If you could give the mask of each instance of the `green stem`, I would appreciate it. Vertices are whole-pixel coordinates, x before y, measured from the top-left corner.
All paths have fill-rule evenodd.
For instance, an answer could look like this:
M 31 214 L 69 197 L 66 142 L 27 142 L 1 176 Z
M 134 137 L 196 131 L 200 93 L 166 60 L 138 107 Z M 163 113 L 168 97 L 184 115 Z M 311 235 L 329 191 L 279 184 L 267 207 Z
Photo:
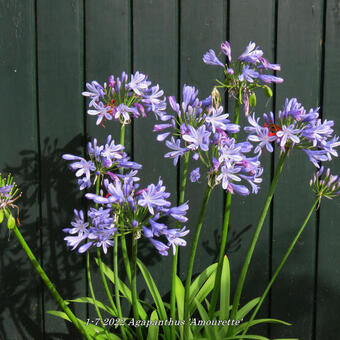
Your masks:
M 212 292 L 212 296 L 209 309 L 209 319 L 213 319 L 217 303 L 218 296 L 220 292 L 221 277 L 222 273 L 223 263 L 225 252 L 227 241 L 230 217 L 232 196 L 230 192 L 227 193 L 224 214 L 224 220 L 222 232 L 221 243 L 220 247 L 218 264 L 215 277 L 214 288 Z M 239 110 L 240 104 L 237 99 L 235 102 L 235 116 L 234 123 L 238 125 L 239 119 Z M 233 136 L 236 142 L 237 133 Z
M 123 233 L 121 236 L 121 243 L 123 259 L 125 268 L 129 283 L 131 283 L 131 271 L 129 258 L 127 248 L 125 235 Z M 125 144 L 125 125 L 122 125 L 121 127 L 120 138 L 120 144 L 124 146 Z
M 104 324 L 103 319 L 97 304 L 93 288 L 90 270 L 90 257 L 89 252 L 86 252 L 86 265 L 87 271 L 88 283 L 91 295 L 96 312 L 100 320 L 107 338 L 109 338 L 109 335 L 107 330 Z
M 246 328 L 241 335 L 245 335 L 249 327 L 249 325 L 254 319 L 262 304 L 269 292 L 273 284 L 285 263 L 292 251 L 305 228 L 314 210 L 319 202 L 318 198 L 314 203 L 307 216 L 305 220 L 294 239 L 290 245 L 287 251 L 276 270 L 271 280 L 265 290 L 251 317 L 248 322 L 248 326 Z
M 91 340 L 91 337 L 87 334 L 86 330 L 82 324 L 81 324 L 60 295 L 48 277 L 29 247 L 25 240 L 16 226 L 15 225 L 13 231 L 32 264 L 35 269 L 40 276 L 44 283 L 51 293 L 60 306 L 72 322 L 77 328 L 82 335 L 87 339 Z
M 121 126 L 120 139 L 120 143 L 123 147 L 125 144 L 125 125 L 123 125 Z
M 184 339 L 189 339 L 189 315 L 190 311 L 189 308 L 190 290 L 192 274 L 194 261 L 200 233 L 203 223 L 204 214 L 209 200 L 212 189 L 209 185 L 207 185 L 202 204 L 198 222 L 195 233 L 189 261 L 187 272 L 185 287 L 184 310 L 184 318 L 185 322 L 184 331 Z
M 213 319 L 214 315 L 220 288 L 222 271 L 226 245 L 227 243 L 227 238 L 230 218 L 232 195 L 228 192 L 226 199 L 224 221 L 220 247 L 218 264 L 215 277 L 214 288 L 212 292 L 212 296 L 209 309 L 209 319 Z M 228 318 L 228 315 L 223 317 Z
M 136 283 L 136 271 L 137 251 L 137 244 L 138 244 L 135 233 L 134 235 L 133 233 L 132 240 L 132 247 L 131 268 L 131 284 L 132 300 L 133 314 L 135 319 L 135 323 L 138 319 L 139 321 L 139 316 L 137 304 L 138 304 L 138 299 Z M 138 340 L 142 340 L 143 338 L 142 334 L 141 329 L 140 327 L 137 327 L 137 338 Z
M 271 203 L 279 178 L 283 168 L 284 162 L 286 158 L 289 148 L 285 152 L 281 154 L 276 169 L 267 197 L 264 207 L 261 214 L 250 245 L 243 265 L 239 279 L 237 285 L 234 297 L 232 310 L 230 319 L 234 321 L 238 309 L 241 295 L 244 283 L 248 269 L 255 247 L 263 225 L 265 219 Z M 232 327 L 229 327 L 227 335 L 229 337 Z
M 123 319 L 121 307 L 119 291 L 119 286 L 118 267 L 118 237 L 116 234 L 114 237 L 114 278 L 115 286 L 114 284 L 115 293 L 115 297 L 118 314 L 118 316 L 121 320 Z M 126 334 L 124 326 L 120 327 L 123 339 L 126 339 Z
M 170 308 L 170 314 L 172 319 L 176 321 L 176 281 L 178 262 L 178 246 L 176 246 L 176 253 L 173 257 L 172 268 L 172 278 L 171 287 Z M 182 174 L 182 178 L 180 190 L 179 205 L 181 205 L 184 203 L 187 178 L 189 158 L 190 156 L 190 152 L 187 152 L 185 155 Z M 175 340 L 176 335 L 175 328 L 176 327 L 170 327 L 171 337 L 172 340 Z

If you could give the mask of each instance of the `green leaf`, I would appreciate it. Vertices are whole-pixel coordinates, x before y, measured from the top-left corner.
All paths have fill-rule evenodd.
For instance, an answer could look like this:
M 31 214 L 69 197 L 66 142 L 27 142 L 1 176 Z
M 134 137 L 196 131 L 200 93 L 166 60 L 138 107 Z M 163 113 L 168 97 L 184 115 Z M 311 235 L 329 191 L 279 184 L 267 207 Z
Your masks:
M 131 305 L 132 303 L 132 296 L 131 291 L 119 278 L 118 287 L 119 291 L 121 292 L 124 297 L 128 300 Z M 102 262 L 102 268 L 104 273 L 113 284 L 115 284 L 113 271 L 106 265 Z M 142 320 L 146 320 L 148 319 L 148 315 L 147 314 L 143 308 L 139 300 L 137 306 L 139 315 Z M 95 259 L 95 260 L 98 265 L 98 259 Z
M 82 324 L 88 334 L 97 340 L 106 340 L 108 339 L 105 333 L 103 328 L 90 323 L 87 324 L 82 320 L 78 318 L 77 319 L 81 325 Z M 59 311 L 47 311 L 48 314 L 59 317 L 68 321 L 71 322 L 66 313 Z M 121 340 L 119 337 L 112 333 L 109 333 L 109 340 Z
M 268 86 L 266 85 L 263 86 L 265 96 L 269 98 L 271 98 L 273 95 L 272 89 Z
M 82 303 L 88 303 L 94 305 L 94 300 L 98 307 L 104 310 L 108 313 L 115 317 L 116 317 L 119 315 L 114 311 L 110 307 L 95 299 L 93 299 L 89 297 L 81 297 L 79 298 L 74 299 L 70 300 L 66 300 L 69 302 Z
M 224 256 L 224 257 L 221 276 L 220 299 L 220 320 L 228 320 L 229 316 L 230 304 L 230 269 L 229 262 L 227 256 Z M 225 336 L 228 328 L 226 327 L 222 327 L 222 335 Z
M 218 339 L 218 336 L 216 326 L 204 326 L 204 330 L 207 335 L 209 340 L 214 340 Z M 196 298 L 194 302 L 196 305 L 202 320 L 207 321 L 209 320 L 209 318 L 208 314 L 200 302 L 199 302 Z
M 241 320 L 257 305 L 260 300 L 260 298 L 259 297 L 254 299 L 249 302 L 238 311 L 236 315 L 236 320 Z
M 192 300 L 189 300 L 189 316 L 193 314 L 196 308 L 195 300 L 196 300 L 200 303 L 204 300 L 209 293 L 213 290 L 214 286 L 215 279 L 216 275 L 216 271 L 214 271 L 205 282 L 201 288 L 193 298 Z
M 12 230 L 13 228 L 14 230 L 15 224 L 16 226 L 15 219 L 12 215 L 13 214 L 10 214 L 7 221 L 7 225 L 8 229 Z
M 227 320 L 229 316 L 230 304 L 230 269 L 229 262 L 227 256 L 224 256 L 223 264 L 222 269 L 221 279 L 220 300 L 220 319 L 223 320 Z
M 199 275 L 198 276 L 191 285 L 190 288 L 190 295 L 189 293 L 190 299 L 193 299 L 196 295 L 199 290 L 205 282 L 212 274 L 212 273 L 216 272 L 217 267 L 217 263 L 214 263 L 208 267 Z
M 282 324 L 287 326 L 291 326 L 291 324 L 281 320 L 277 319 L 265 318 L 266 319 L 261 319 L 253 320 L 252 322 L 248 323 L 249 322 L 244 322 L 236 327 L 235 335 L 239 333 L 248 327 L 251 327 L 258 324 L 267 323 Z
M 261 340 L 270 340 L 269 338 L 261 336 L 255 335 L 242 335 L 238 336 L 235 336 L 227 337 L 220 340 L 227 340 L 244 339 Z
M 138 259 L 137 260 L 137 264 L 144 278 L 146 283 L 155 303 L 157 310 L 159 316 L 161 320 L 167 320 L 167 315 L 163 301 L 156 285 L 150 273 L 143 263 Z M 170 331 L 169 326 L 163 326 L 163 329 L 167 339 L 171 338 L 170 337 Z
M 255 107 L 256 105 L 256 94 L 253 92 L 249 97 L 249 104 L 251 107 Z
M 179 320 L 183 320 L 184 318 L 184 300 L 185 290 L 183 285 L 179 277 L 176 274 L 176 298 L 178 314 L 178 318 Z
M 3 209 L 0 209 L 0 224 L 1 224 L 4 218 L 4 213 Z
M 147 340 L 151 340 L 158 339 L 159 330 L 159 326 L 157 326 L 151 325 L 150 327 L 149 325 L 148 331 Z M 158 318 L 157 311 L 155 310 L 151 313 L 150 320 L 150 321 L 159 320 Z

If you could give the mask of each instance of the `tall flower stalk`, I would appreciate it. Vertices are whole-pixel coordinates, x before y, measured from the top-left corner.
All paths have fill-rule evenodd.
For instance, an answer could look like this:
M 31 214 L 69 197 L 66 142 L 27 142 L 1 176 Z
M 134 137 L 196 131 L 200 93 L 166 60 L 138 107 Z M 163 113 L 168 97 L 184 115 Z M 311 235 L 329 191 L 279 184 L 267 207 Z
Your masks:
M 17 227 L 18 226 L 14 226 L 13 231 L 18 240 L 35 269 L 40 276 L 44 283 L 59 305 L 68 317 L 72 323 L 76 326 L 79 331 L 84 337 L 85 339 L 90 340 L 92 339 L 87 333 L 86 329 L 83 325 L 76 317 L 60 295 L 50 280 L 41 266 L 23 237 Z
M 261 231 L 271 203 L 278 181 L 281 173 L 283 169 L 284 163 L 288 153 L 289 149 L 287 148 L 285 152 L 282 153 L 277 164 L 276 170 L 268 193 L 263 210 L 262 211 L 258 223 L 254 232 L 252 240 L 247 252 L 246 256 L 236 288 L 233 303 L 230 320 L 235 319 L 236 315 L 239 305 L 243 287 L 244 283 L 250 263 L 257 241 Z M 228 330 L 227 336 L 229 336 L 231 332 L 231 326 Z
M 204 216 L 205 212 L 210 196 L 212 189 L 212 187 L 208 184 L 205 192 L 200 212 L 198 223 L 196 228 L 193 242 L 190 255 L 187 272 L 185 286 L 184 309 L 184 318 L 185 322 L 184 331 L 184 339 L 189 339 L 189 309 L 190 289 L 194 262 L 198 243 L 201 230 L 203 223 Z
M 290 245 L 287 251 L 281 261 L 274 274 L 272 278 L 267 286 L 250 318 L 247 322 L 247 326 L 243 332 L 242 335 L 246 334 L 251 323 L 253 321 L 262 305 L 277 277 L 283 267 L 285 263 L 295 246 L 306 226 L 320 199 L 316 199 L 306 218 L 304 222 L 300 228 L 296 236 Z
M 14 203 L 21 195 L 17 186 L 13 181 L 13 177 L 10 175 L 3 179 L 0 173 L 0 225 L 5 217 L 7 220 L 8 229 L 13 231 L 15 235 L 30 261 L 48 289 L 70 320 L 84 337 L 86 339 L 91 340 L 91 336 L 87 332 L 83 324 L 77 318 L 65 302 L 43 269 L 27 243 L 18 229 L 17 224 L 20 225 L 19 216 L 19 208 Z M 14 218 L 11 211 L 12 209 L 17 211 L 17 219 Z
M 172 319 L 175 320 L 176 318 L 176 281 L 178 262 L 178 251 L 175 252 L 177 253 L 173 256 L 172 269 L 171 285 L 170 308 L 170 314 Z M 185 194 L 187 179 L 189 159 L 189 153 L 187 153 L 184 158 L 184 161 L 182 174 L 182 178 L 180 190 L 180 195 L 178 204 L 181 205 L 184 203 L 185 198 Z M 174 340 L 176 336 L 175 328 L 171 327 L 170 329 L 171 339 Z M 178 248 L 178 246 L 175 247 Z
M 226 249 L 230 218 L 231 208 L 232 195 L 229 191 L 226 195 L 225 207 L 224 212 L 224 219 L 222 231 L 221 241 L 219 253 L 218 265 L 216 271 L 214 286 L 210 303 L 209 312 L 209 317 L 211 320 L 214 316 L 215 311 L 220 290 L 221 278 L 223 263 L 224 258 Z M 239 113 L 240 101 L 236 99 L 235 104 L 235 118 L 234 123 L 238 125 L 239 119 Z M 236 136 L 233 137 L 236 139 Z

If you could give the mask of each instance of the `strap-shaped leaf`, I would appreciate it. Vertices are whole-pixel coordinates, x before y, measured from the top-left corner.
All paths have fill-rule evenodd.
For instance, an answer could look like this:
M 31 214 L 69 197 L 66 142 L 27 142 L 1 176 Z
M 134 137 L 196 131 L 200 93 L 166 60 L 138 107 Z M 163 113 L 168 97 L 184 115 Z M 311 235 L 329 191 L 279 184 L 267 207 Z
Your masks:
M 119 291 L 121 292 L 124 297 L 128 300 L 131 305 L 132 303 L 132 296 L 131 291 L 119 278 L 118 287 Z M 115 284 L 114 275 L 113 271 L 106 265 L 102 262 L 102 268 L 104 273 L 110 281 L 114 284 Z M 142 320 L 147 320 L 148 318 L 147 314 L 143 308 L 139 300 L 137 306 L 139 315 Z M 95 259 L 97 263 L 98 265 L 97 259 Z
M 196 297 L 196 296 L 198 292 L 206 281 L 212 274 L 216 272 L 217 267 L 217 263 L 214 263 L 208 267 L 199 275 L 198 276 L 191 285 L 190 288 L 190 290 L 189 299 L 193 301 L 194 297 Z
M 163 301 L 156 285 L 150 273 L 143 263 L 138 259 L 137 260 L 137 264 L 144 278 L 156 306 L 160 321 L 161 320 L 167 320 L 167 315 Z M 170 339 L 170 331 L 169 326 L 163 326 L 163 328 L 165 335 L 167 339 Z
M 214 271 L 208 278 L 199 290 L 192 300 L 189 300 L 189 311 L 190 315 L 192 315 L 196 309 L 196 307 L 195 300 L 196 300 L 200 303 L 202 302 L 213 289 L 216 275 L 216 271 Z
M 281 320 L 277 319 L 267 318 L 263 318 L 265 319 L 259 319 L 251 321 L 253 322 L 247 323 L 249 322 L 244 322 L 237 326 L 236 328 L 235 335 L 236 335 L 248 327 L 252 327 L 252 326 L 264 323 L 269 323 L 280 324 L 288 326 L 291 326 L 291 324 Z
M 216 326 L 206 326 L 205 325 L 204 330 L 207 335 L 209 340 L 217 340 L 218 338 L 218 336 Z M 198 310 L 202 320 L 204 321 L 208 321 L 209 319 L 208 313 L 207 312 L 202 305 L 196 298 L 195 301 L 194 301 Z
M 117 317 L 118 316 L 117 311 L 113 311 L 113 309 L 99 301 L 95 299 L 93 299 L 89 297 L 82 297 L 74 299 L 70 300 L 66 300 L 69 302 L 82 303 L 88 303 L 94 305 L 94 300 L 98 307 L 104 310 L 111 315 L 115 317 Z
M 150 325 L 148 329 L 148 331 L 147 340 L 153 340 L 158 339 L 159 330 L 159 326 L 151 325 Z M 151 321 L 159 320 L 158 317 L 157 311 L 155 310 L 151 313 L 150 320 Z
M 236 315 L 236 320 L 241 320 L 257 305 L 260 300 L 260 298 L 259 297 L 250 301 L 239 310 Z
M 90 323 L 88 324 L 87 324 L 82 320 L 78 318 L 77 319 L 84 327 L 89 335 L 95 339 L 98 340 L 121 340 L 119 337 L 112 333 L 109 333 L 109 339 L 107 337 L 105 333 L 103 328 Z M 68 321 L 70 321 L 70 320 L 66 314 L 66 313 L 59 311 L 47 311 L 48 314 L 59 317 Z
M 224 257 L 221 276 L 220 297 L 220 320 L 228 320 L 229 316 L 230 304 L 230 269 L 229 262 L 227 256 L 224 256 Z

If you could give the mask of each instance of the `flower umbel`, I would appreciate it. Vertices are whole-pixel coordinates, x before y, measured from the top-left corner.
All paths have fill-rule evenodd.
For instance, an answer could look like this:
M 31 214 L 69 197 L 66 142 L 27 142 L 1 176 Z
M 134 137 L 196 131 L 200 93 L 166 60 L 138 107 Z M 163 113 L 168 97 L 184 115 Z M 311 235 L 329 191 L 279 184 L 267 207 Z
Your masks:
M 255 92 L 258 88 L 262 88 L 267 96 L 272 96 L 271 91 L 267 84 L 274 83 L 282 83 L 283 79 L 273 75 L 263 73 L 266 71 L 280 71 L 281 68 L 279 64 L 271 64 L 268 60 L 263 57 L 263 51 L 253 42 L 249 42 L 244 52 L 236 59 L 232 62 L 230 42 L 226 41 L 220 45 L 220 54 L 225 55 L 227 59 L 226 65 L 217 57 L 215 52 L 211 49 L 203 56 L 204 64 L 222 66 L 224 69 L 225 78 L 223 82 L 218 81 L 219 85 L 218 87 L 227 88 L 229 95 L 233 97 L 244 105 L 244 111 L 247 117 L 249 115 L 249 106 L 255 106 L 256 100 Z
M 131 123 L 131 117 L 137 118 L 141 116 L 146 117 L 146 112 L 153 112 L 156 116 L 162 113 L 166 109 L 165 98 L 162 98 L 164 91 L 159 89 L 159 85 L 152 86 L 147 76 L 137 71 L 129 77 L 124 71 L 121 76 L 116 78 L 112 75 L 108 78 L 108 82 L 106 82 L 102 85 L 95 81 L 86 84 L 88 91 L 82 92 L 82 95 L 90 98 L 88 114 L 97 117 L 96 125 L 102 124 L 106 121 L 114 119 L 120 121 L 123 125 Z
M 331 174 L 329 168 L 325 171 L 324 167 L 322 166 L 319 171 L 316 172 L 313 177 L 310 181 L 310 185 L 313 191 L 318 198 L 320 204 L 322 197 L 330 199 L 340 195 L 340 180 L 339 176 Z

